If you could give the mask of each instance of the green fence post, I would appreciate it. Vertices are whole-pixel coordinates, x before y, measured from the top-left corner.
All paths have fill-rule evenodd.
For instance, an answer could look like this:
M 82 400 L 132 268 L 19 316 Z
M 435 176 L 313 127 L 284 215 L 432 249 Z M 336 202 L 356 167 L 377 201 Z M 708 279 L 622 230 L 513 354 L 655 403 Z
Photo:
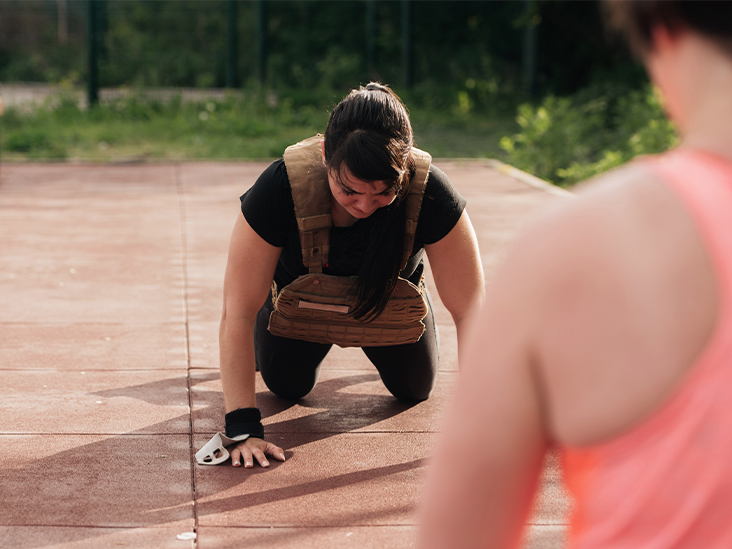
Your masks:
M 376 13 L 374 0 L 366 0 L 366 57 L 367 63 L 368 79 L 371 80 L 376 77 L 375 58 L 375 45 L 376 23 Z
M 536 79 L 537 66 L 538 26 L 541 19 L 534 0 L 525 0 L 525 10 L 526 26 L 524 32 L 523 63 L 523 82 L 525 91 L 531 98 L 535 97 L 537 92 Z
M 238 61 L 238 42 L 237 38 L 238 4 L 238 0 L 228 0 L 227 7 L 227 48 L 226 85 L 227 88 L 236 88 L 238 85 L 237 71 Z
M 412 33 L 412 0 L 402 0 L 402 44 L 403 66 L 403 84 L 406 89 L 411 89 L 413 82 L 413 56 Z
M 265 0 L 257 0 L 256 8 L 257 30 L 257 68 L 259 83 L 264 86 L 266 78 L 267 43 L 267 17 Z
M 98 104 L 99 96 L 98 69 L 99 21 L 97 0 L 88 0 L 87 37 L 88 70 L 87 85 L 87 91 L 88 107 L 90 108 Z

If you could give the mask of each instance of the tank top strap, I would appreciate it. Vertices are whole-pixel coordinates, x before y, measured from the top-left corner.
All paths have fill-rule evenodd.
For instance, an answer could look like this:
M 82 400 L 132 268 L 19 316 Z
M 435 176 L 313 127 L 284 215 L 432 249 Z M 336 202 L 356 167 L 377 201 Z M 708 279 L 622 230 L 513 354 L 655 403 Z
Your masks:
M 724 308 L 728 310 L 732 302 L 732 162 L 703 150 L 682 148 L 649 160 L 651 167 L 669 187 L 684 203 L 695 224 L 706 247 L 718 278 L 720 297 Z

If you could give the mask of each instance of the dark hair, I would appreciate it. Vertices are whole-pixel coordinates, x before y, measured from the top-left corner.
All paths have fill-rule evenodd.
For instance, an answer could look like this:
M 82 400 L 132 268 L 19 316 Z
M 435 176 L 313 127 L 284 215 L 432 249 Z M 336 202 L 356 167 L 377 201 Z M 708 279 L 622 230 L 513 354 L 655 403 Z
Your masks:
M 334 109 L 330 116 L 324 139 L 324 155 L 329 173 L 339 180 L 344 166 L 358 179 L 369 182 L 383 182 L 397 193 L 394 202 L 372 214 L 376 219 L 362 266 L 359 270 L 357 287 L 358 301 L 352 315 L 356 318 L 373 318 L 383 311 L 394 288 L 399 274 L 403 253 L 405 214 L 404 202 L 415 167 L 412 153 L 413 133 L 407 110 L 397 95 L 386 85 L 374 82 L 350 92 Z
M 608 25 L 613 29 L 625 34 L 634 53 L 642 57 L 652 49 L 652 32 L 654 27 L 660 23 L 673 32 L 688 27 L 718 44 L 728 55 L 732 56 L 732 2 L 727 1 L 693 0 L 604 0 L 603 5 Z

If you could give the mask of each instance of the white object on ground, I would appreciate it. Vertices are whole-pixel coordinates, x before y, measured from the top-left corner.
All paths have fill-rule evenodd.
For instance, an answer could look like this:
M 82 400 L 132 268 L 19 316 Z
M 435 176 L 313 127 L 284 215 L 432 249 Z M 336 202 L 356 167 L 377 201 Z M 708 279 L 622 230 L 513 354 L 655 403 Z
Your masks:
M 198 464 L 203 465 L 217 465 L 224 462 L 229 459 L 230 455 L 226 447 L 245 440 L 250 437 L 247 433 L 233 438 L 228 437 L 224 434 L 218 431 L 195 455 Z

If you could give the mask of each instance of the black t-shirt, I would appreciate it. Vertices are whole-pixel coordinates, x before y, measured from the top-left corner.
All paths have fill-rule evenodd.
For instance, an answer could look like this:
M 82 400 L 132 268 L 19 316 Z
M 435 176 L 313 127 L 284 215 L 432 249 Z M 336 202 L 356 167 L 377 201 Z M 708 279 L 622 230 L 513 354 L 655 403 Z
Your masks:
M 274 279 L 278 287 L 282 287 L 308 272 L 302 261 L 301 246 L 290 185 L 283 160 L 279 159 L 270 165 L 260 176 L 252 187 L 240 197 L 242 214 L 255 232 L 271 245 L 283 248 L 275 273 Z M 455 225 L 462 214 L 466 201 L 453 187 L 447 176 L 439 169 L 431 165 L 420 212 L 412 254 L 403 274 L 414 283 L 418 282 L 423 270 L 424 245 L 434 243 L 446 236 Z M 324 273 L 339 276 L 349 276 L 357 274 L 362 259 L 368 245 L 371 225 L 378 219 L 376 215 L 357 220 L 351 227 L 331 227 L 328 265 L 323 269 Z

